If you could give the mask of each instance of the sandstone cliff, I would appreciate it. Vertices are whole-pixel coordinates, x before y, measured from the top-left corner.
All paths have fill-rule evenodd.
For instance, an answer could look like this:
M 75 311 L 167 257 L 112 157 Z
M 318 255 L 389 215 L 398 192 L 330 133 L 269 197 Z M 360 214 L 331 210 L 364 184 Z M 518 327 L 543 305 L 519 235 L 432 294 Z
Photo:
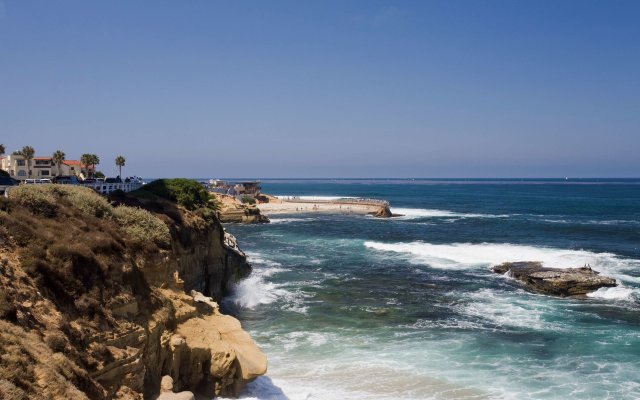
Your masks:
M 231 237 L 226 236 L 214 212 L 202 204 L 178 203 L 150 192 L 135 196 L 121 194 L 109 202 L 88 189 L 47 185 L 20 188 L 10 199 L 0 199 L 0 399 L 155 399 L 160 393 L 161 378 L 168 375 L 172 378 L 174 392 L 188 391 L 205 396 L 236 395 L 248 381 L 266 372 L 266 358 L 236 320 L 220 313 L 216 303 L 235 281 L 249 275 L 251 268 Z
M 243 223 L 247 224 L 258 223 L 266 223 L 270 222 L 268 217 L 262 214 L 259 208 L 254 205 L 247 204 L 243 204 L 232 197 L 223 195 L 215 195 L 217 200 L 219 203 L 218 216 L 220 221 L 224 223 Z

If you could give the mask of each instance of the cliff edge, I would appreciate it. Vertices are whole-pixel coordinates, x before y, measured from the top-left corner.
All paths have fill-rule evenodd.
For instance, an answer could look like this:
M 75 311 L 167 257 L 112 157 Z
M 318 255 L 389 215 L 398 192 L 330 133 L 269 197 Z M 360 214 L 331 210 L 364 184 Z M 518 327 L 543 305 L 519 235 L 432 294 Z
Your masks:
M 168 180 L 149 185 L 149 189 L 130 194 L 121 193 L 108 200 L 85 188 L 57 185 L 22 186 L 12 191 L 10 199 L 0 198 L 0 399 L 155 399 L 160 395 L 163 378 L 172 382 L 170 389 L 189 398 L 190 392 L 211 398 L 216 395 L 237 396 L 245 384 L 266 371 L 266 358 L 235 318 L 220 313 L 216 302 L 225 295 L 236 281 L 248 275 L 252 269 L 232 236 L 226 235 L 206 196 L 201 197 L 197 187 L 185 180 Z M 167 397 L 165 384 L 162 396 Z

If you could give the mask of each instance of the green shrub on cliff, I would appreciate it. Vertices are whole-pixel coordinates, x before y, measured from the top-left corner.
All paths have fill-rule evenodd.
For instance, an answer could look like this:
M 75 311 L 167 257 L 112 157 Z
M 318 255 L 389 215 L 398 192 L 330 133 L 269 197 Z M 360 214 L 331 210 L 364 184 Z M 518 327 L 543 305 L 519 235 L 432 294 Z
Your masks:
M 256 204 L 256 199 L 250 196 L 246 195 L 244 195 L 243 197 L 242 195 L 241 202 L 244 204 L 249 204 L 253 205 Z
M 61 192 L 72 204 L 74 206 L 87 214 L 92 215 L 98 218 L 106 218 L 113 215 L 113 208 L 105 198 L 99 195 L 94 191 L 92 189 L 78 186 L 56 185 L 49 185 L 55 190 Z
M 201 207 L 209 207 L 209 194 L 205 188 L 195 180 L 180 178 L 176 179 L 162 179 L 156 180 L 131 193 L 145 198 L 147 194 L 152 194 L 157 196 L 177 203 L 190 210 L 194 210 Z
M 47 188 L 48 185 L 37 186 L 35 185 L 20 185 L 20 186 L 13 188 L 9 193 L 10 198 L 16 199 L 17 202 L 28 209 L 33 213 L 38 215 L 42 215 L 46 217 L 52 217 L 56 215 L 58 210 L 58 206 L 56 197 L 52 191 Z
M 115 217 L 118 222 L 129 235 L 138 240 L 143 242 L 147 241 L 151 241 L 161 247 L 168 247 L 170 243 L 170 232 L 168 226 L 157 217 L 151 213 L 143 209 L 134 207 L 123 206 L 119 206 L 113 209 Z

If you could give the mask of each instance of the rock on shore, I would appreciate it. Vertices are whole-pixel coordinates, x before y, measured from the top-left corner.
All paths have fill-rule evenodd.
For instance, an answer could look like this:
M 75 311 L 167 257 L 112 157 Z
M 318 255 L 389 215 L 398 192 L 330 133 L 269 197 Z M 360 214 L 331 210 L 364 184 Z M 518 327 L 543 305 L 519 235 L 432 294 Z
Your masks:
M 551 268 L 543 267 L 541 262 L 508 262 L 492 267 L 494 273 L 506 274 L 524 284 L 527 289 L 537 292 L 564 297 L 567 296 L 580 296 L 597 290 L 602 287 L 613 287 L 617 286 L 616 280 L 610 277 L 600 276 L 598 272 L 593 270 L 589 267 L 560 269 L 562 268 Z

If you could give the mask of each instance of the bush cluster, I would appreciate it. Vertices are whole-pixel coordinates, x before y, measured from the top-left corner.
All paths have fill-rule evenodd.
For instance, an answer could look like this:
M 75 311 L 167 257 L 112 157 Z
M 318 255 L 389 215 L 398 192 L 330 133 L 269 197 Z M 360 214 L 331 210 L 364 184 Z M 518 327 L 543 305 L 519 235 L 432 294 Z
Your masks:
M 85 213 L 100 218 L 106 218 L 113 215 L 113 208 L 105 198 L 95 193 L 92 189 L 83 187 L 71 186 L 61 186 L 49 185 L 54 188 L 59 187 L 64 188 L 62 192 L 66 196 L 73 206 L 81 210 Z
M 158 218 L 151 213 L 143 209 L 134 207 L 124 206 L 119 206 L 114 209 L 114 214 L 117 221 L 130 236 L 140 241 L 151 241 L 161 247 L 165 247 L 169 246 L 170 240 L 170 232 L 168 226 Z
M 64 185 L 21 185 L 10 192 L 10 197 L 36 214 L 52 217 L 58 213 L 58 205 L 61 200 L 69 202 L 72 206 L 84 213 L 102 219 L 114 220 L 129 235 L 134 239 L 141 242 L 152 243 L 165 248 L 170 244 L 170 234 L 168 226 L 159 218 L 144 209 L 122 205 L 117 207 L 112 206 L 107 199 L 94 192 L 92 189 L 78 186 Z
M 190 210 L 194 210 L 201 207 L 209 207 L 209 193 L 201 184 L 194 180 L 180 178 L 176 179 L 163 179 L 155 180 L 132 193 L 144 196 L 147 192 L 162 198 L 175 202 Z
M 52 186 L 48 185 L 37 186 L 21 185 L 14 188 L 9 192 L 10 197 L 16 199 L 18 203 L 25 207 L 35 214 L 47 217 L 52 217 L 56 215 L 58 210 L 58 200 L 50 190 L 44 186 Z
M 246 195 L 244 195 L 243 197 L 242 195 L 241 202 L 244 204 L 249 204 L 253 205 L 256 204 L 256 199 L 250 196 Z
M 13 189 L 9 193 L 11 198 L 15 198 L 19 203 L 30 209 L 33 213 L 50 217 L 55 216 L 58 209 L 58 203 L 60 198 L 66 199 L 75 207 L 87 214 L 100 218 L 108 217 L 112 215 L 112 207 L 106 199 L 96 194 L 92 189 L 84 187 L 67 185 L 49 185 L 21 185 Z

